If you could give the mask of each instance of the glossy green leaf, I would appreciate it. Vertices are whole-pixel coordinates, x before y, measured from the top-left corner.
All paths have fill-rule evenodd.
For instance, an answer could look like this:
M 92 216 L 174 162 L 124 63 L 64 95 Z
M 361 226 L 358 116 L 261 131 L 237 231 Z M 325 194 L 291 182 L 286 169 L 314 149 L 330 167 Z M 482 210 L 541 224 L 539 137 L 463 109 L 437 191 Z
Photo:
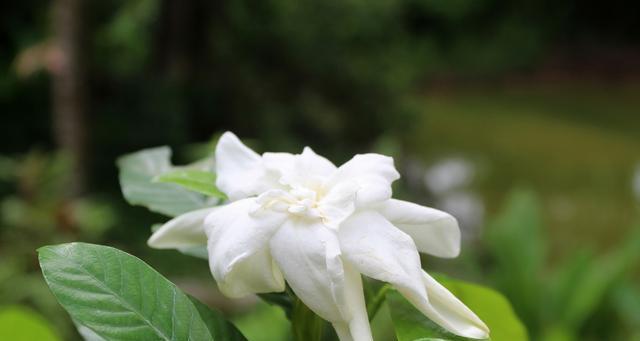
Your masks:
M 418 340 L 422 341 L 435 340 L 449 341 L 470 340 L 465 338 L 459 337 L 448 332 L 427 318 L 414 307 L 400 294 L 395 290 L 389 290 L 387 293 L 387 302 L 391 315 L 394 327 L 398 341 L 414 341 Z
M 473 284 L 447 278 L 443 276 L 437 276 L 438 281 L 446 287 L 482 319 L 491 328 L 491 341 L 528 341 L 528 336 L 525 328 L 516 315 L 507 299 L 499 293 L 489 288 Z M 469 339 L 454 335 L 434 323 L 424 316 L 395 290 L 390 290 L 387 297 L 398 341 L 431 340 L 450 340 L 457 341 Z
M 0 309 L 0 340 L 23 341 L 30 341 L 34 340 L 43 341 L 56 341 L 61 340 L 48 322 L 41 316 L 28 308 L 20 306 L 7 306 Z
M 214 173 L 210 171 L 193 169 L 187 169 L 185 170 L 175 170 L 155 177 L 153 181 L 163 183 L 173 183 L 181 186 L 186 189 L 200 193 L 209 196 L 225 199 L 226 195 L 219 190 L 215 185 L 215 181 L 216 177 Z
M 87 327 L 76 321 L 74 321 L 74 323 L 78 332 L 82 338 L 86 341 L 106 341 L 104 338 L 94 332 L 94 331 Z
M 491 331 L 491 340 L 496 341 L 524 341 L 528 340 L 528 335 L 527 330 L 514 311 L 512 306 L 508 300 L 499 292 L 487 287 L 449 278 L 441 275 L 436 277 L 438 281 L 446 287 L 457 297 L 462 301 L 473 311 L 487 324 Z
M 39 260 L 46 282 L 62 306 L 67 310 L 74 320 L 90 329 L 99 336 L 109 340 L 214 340 L 200 315 L 198 310 L 187 296 L 173 284 L 138 258 L 110 247 L 81 243 L 71 243 L 53 246 L 47 246 L 39 249 Z
M 152 211 L 173 217 L 177 215 L 212 205 L 219 200 L 215 198 L 208 198 L 201 194 L 193 192 L 173 183 L 154 182 L 153 179 L 158 176 L 175 171 L 177 169 L 170 163 L 171 151 L 168 147 L 158 147 L 137 152 L 121 157 L 117 163 L 120 170 L 119 178 L 123 195 L 130 204 L 143 206 Z M 193 167 L 204 169 L 211 168 L 206 162 Z
M 224 319 L 224 316 L 219 312 L 212 309 L 192 296 L 188 296 L 191 301 L 199 312 L 201 318 L 205 323 L 208 328 L 210 333 L 213 337 L 214 340 L 245 341 L 247 340 L 237 328 L 232 324 Z

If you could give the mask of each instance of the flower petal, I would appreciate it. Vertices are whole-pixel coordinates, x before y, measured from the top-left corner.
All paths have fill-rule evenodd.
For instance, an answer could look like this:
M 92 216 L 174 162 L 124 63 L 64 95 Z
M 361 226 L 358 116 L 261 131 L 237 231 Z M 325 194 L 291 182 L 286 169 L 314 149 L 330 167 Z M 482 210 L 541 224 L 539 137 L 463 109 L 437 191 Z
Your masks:
M 335 165 L 325 158 L 317 154 L 309 147 L 305 147 L 302 153 L 295 155 L 287 153 L 264 153 L 263 158 L 266 169 L 270 171 L 275 172 L 279 175 L 279 183 L 289 185 L 293 187 L 298 187 L 317 188 L 329 176 L 334 173 L 336 169 Z
M 342 261 L 338 241 L 334 232 L 321 224 L 312 220 L 296 219 L 287 221 L 273 237 L 270 244 L 273 257 L 282 270 L 287 281 L 298 297 L 313 311 L 321 317 L 331 322 L 342 340 L 372 340 L 370 328 L 367 316 L 360 274 Z
M 332 162 L 325 158 L 317 154 L 309 147 L 304 147 L 302 154 L 299 155 L 299 167 L 306 173 L 310 173 L 315 175 L 328 176 L 335 172 L 337 168 Z
M 206 216 L 218 208 L 214 207 L 189 212 L 178 216 L 170 220 L 153 233 L 147 242 L 150 247 L 160 249 L 178 249 L 187 247 L 207 245 L 207 237 L 204 228 L 204 221 Z
M 433 321 L 444 327 L 455 334 L 470 338 L 479 339 L 485 339 L 489 337 L 489 329 L 483 321 L 457 298 L 448 290 L 427 273 L 423 271 L 423 281 L 427 291 L 429 303 L 417 308 Z
M 443 258 L 452 258 L 458 256 L 460 249 L 461 236 L 459 227 L 456 219 L 448 213 L 431 208 L 404 201 L 391 199 L 381 204 L 378 210 L 381 214 L 395 226 L 412 237 L 419 251 Z
M 447 290 L 439 284 L 421 269 L 419 256 L 411 237 L 396 228 L 377 212 L 371 211 L 364 211 L 356 214 L 348 219 L 340 226 L 339 233 L 340 243 L 344 256 L 358 271 L 370 277 L 390 283 L 412 303 L 420 311 L 435 322 L 455 334 L 472 338 L 485 338 L 488 334 L 488 330 L 482 321 Z
M 389 199 L 392 193 L 391 184 L 400 177 L 394 166 L 393 158 L 378 154 L 361 154 L 353 157 L 351 160 L 340 166 L 328 182 L 329 187 L 334 186 L 343 181 L 356 181 L 360 187 L 357 192 L 356 203 L 358 207 L 363 207 L 371 204 Z
M 217 175 L 216 186 L 220 189 L 233 201 L 260 193 L 265 186 L 262 182 L 264 182 L 265 172 L 260 155 L 247 147 L 231 132 L 225 132 L 220 138 L 217 144 L 215 152 L 216 170 Z
M 338 231 L 341 248 L 345 258 L 361 273 L 372 278 L 390 283 L 399 288 L 414 291 L 419 295 L 427 296 L 421 278 L 420 257 L 410 236 L 399 230 L 390 223 L 381 215 L 374 211 L 362 211 L 353 215 L 342 223 Z
M 262 157 L 266 170 L 277 174 L 278 179 L 284 175 L 289 175 L 293 173 L 295 169 L 296 155 L 294 154 L 282 152 L 264 152 Z
M 341 341 L 351 341 L 349 340 L 365 341 L 372 340 L 371 331 L 364 298 L 361 275 L 354 267 L 347 262 L 343 260 L 344 274 L 345 277 L 344 282 L 345 299 L 344 304 L 350 308 L 351 319 L 347 322 L 333 322 L 332 324 L 338 335 Z
M 355 199 L 359 186 L 355 181 L 344 181 L 332 187 L 318 203 L 318 208 L 325 220 L 324 223 L 329 226 L 335 229 L 355 211 Z
M 285 219 L 286 215 L 269 210 L 254 211 L 259 207 L 255 202 L 255 198 L 246 198 L 221 207 L 206 218 L 205 223 L 208 240 L 209 263 L 212 274 L 216 280 L 221 291 L 229 297 L 240 297 L 254 293 L 278 292 L 285 290 L 284 280 L 280 271 L 270 255 L 268 245 L 269 240 Z

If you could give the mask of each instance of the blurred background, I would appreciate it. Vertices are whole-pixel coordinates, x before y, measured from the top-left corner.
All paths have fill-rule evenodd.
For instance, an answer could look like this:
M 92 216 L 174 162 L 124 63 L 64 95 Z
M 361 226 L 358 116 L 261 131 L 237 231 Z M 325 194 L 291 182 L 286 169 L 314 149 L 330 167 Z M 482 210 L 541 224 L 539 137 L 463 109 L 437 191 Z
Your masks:
M 184 163 L 210 153 L 220 131 L 232 130 L 257 150 L 299 152 L 307 144 L 339 165 L 356 153 L 373 151 L 393 155 L 403 177 L 396 185 L 394 195 L 448 211 L 460 220 L 464 238 L 463 254 L 457 260 L 422 259 L 425 267 L 496 288 L 508 297 L 534 340 L 640 340 L 640 45 L 640 4 L 626 1 L 528 0 L 297 0 L 229 1 L 113 0 L 2 1 L 0 11 L 0 339 L 12 339 L 11 328 L 24 325 L 53 339 L 76 340 L 79 335 L 42 280 L 34 250 L 42 245 L 77 240 L 117 246 L 142 258 L 188 291 L 225 311 L 253 341 L 287 339 L 286 318 L 276 309 L 251 299 L 233 303 L 219 298 L 204 261 L 169 251 L 153 251 L 146 246 L 150 226 L 167 219 L 124 202 L 118 184 L 117 157 L 143 148 L 169 144 L 174 150 L 174 163 Z M 394 339 L 383 321 L 374 325 L 379 340 Z

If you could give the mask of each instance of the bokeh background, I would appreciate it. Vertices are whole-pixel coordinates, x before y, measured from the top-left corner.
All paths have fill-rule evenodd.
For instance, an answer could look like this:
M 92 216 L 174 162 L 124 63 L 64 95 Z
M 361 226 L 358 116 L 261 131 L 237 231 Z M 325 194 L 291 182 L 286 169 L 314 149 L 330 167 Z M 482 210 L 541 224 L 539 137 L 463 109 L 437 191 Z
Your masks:
M 287 340 L 288 326 L 279 310 L 251 299 L 233 303 L 219 297 L 204 262 L 170 251 L 151 251 L 145 243 L 151 225 L 167 219 L 124 203 L 118 184 L 116 157 L 144 148 L 167 144 L 174 149 L 174 163 L 184 163 L 208 154 L 220 132 L 231 129 L 258 151 L 299 151 L 307 144 L 339 164 L 355 153 L 373 151 L 393 155 L 403 178 L 395 185 L 396 196 L 446 210 L 460 219 L 464 237 L 463 255 L 457 260 L 422 259 L 427 268 L 496 288 L 506 295 L 527 327 L 532 340 L 640 340 L 640 53 L 640 3 L 626 1 L 528 0 L 271 0 L 183 1 L 161 0 L 20 0 L 0 3 L 0 339 L 11 340 L 17 325 L 68 340 L 80 339 L 73 325 L 47 289 L 38 269 L 35 248 L 48 244 L 79 240 L 116 246 L 141 257 L 190 292 L 225 311 L 254 340 Z M 394 340 L 383 320 L 374 326 L 379 340 Z

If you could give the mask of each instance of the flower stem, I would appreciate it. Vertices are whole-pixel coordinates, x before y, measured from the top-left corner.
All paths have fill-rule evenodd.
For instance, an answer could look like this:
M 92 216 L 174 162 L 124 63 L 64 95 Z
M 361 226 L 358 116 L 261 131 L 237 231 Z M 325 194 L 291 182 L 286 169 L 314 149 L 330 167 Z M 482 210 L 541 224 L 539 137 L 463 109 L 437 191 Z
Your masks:
M 391 288 L 387 283 L 381 287 L 375 295 L 367 303 L 367 313 L 370 321 L 374 319 L 375 316 L 384 302 L 386 298 L 386 292 Z
M 321 341 L 326 327 L 327 327 L 327 322 L 318 316 L 305 305 L 300 299 L 296 298 L 293 308 L 291 319 L 293 336 L 293 341 Z

